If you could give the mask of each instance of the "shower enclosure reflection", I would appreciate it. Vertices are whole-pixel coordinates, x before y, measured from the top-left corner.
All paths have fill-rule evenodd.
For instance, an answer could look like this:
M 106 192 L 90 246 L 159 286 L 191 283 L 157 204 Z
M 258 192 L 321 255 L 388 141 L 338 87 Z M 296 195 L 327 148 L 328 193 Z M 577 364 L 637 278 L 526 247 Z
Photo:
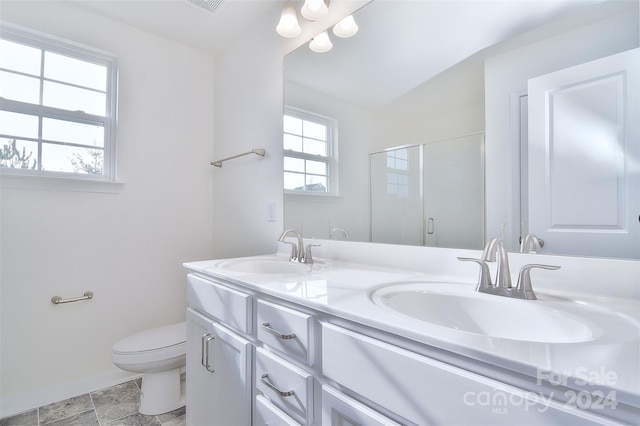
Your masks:
M 371 212 L 371 242 L 455 248 L 480 249 L 484 246 L 484 162 L 483 157 L 484 135 L 479 133 L 465 136 L 417 145 L 394 148 L 370 154 Z

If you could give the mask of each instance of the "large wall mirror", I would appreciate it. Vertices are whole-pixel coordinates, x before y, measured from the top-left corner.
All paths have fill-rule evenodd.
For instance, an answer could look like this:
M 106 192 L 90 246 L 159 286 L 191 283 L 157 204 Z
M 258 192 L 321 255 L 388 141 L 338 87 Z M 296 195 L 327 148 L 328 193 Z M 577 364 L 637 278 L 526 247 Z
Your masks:
M 328 192 L 285 190 L 284 226 L 299 229 L 305 237 L 343 239 L 457 248 L 480 248 L 487 238 L 502 237 L 511 251 L 519 250 L 519 238 L 526 233 L 543 233 L 531 228 L 530 217 L 538 212 L 529 199 L 539 197 L 539 189 L 530 190 L 531 178 L 548 178 L 544 157 L 531 169 L 529 161 L 529 83 L 539 77 L 639 47 L 638 0 L 610 1 L 591 0 L 502 2 L 489 1 L 373 1 L 353 14 L 360 30 L 351 38 L 332 37 L 334 47 L 326 53 L 312 52 L 306 44 L 284 57 L 285 108 L 334 122 L 335 128 L 329 132 L 337 143 L 322 186 Z M 553 231 L 541 253 L 640 259 L 639 197 L 627 196 L 640 188 L 637 167 L 640 156 L 638 134 L 617 140 L 617 151 L 602 172 L 609 187 L 597 187 L 616 207 L 588 200 L 581 203 L 592 212 L 585 220 L 602 221 L 603 227 L 590 223 L 565 225 L 571 234 L 583 224 L 587 234 L 598 234 L 601 228 L 612 234 L 627 235 L 624 249 L 605 249 L 619 244 L 613 240 L 591 244 L 583 240 L 555 245 Z M 570 156 L 547 161 L 563 161 L 562 170 L 576 170 L 575 174 L 558 175 L 562 182 L 554 191 L 555 205 L 578 206 L 570 197 L 573 177 L 598 176 L 595 160 L 587 166 Z M 465 201 L 445 214 L 449 223 L 434 218 L 425 194 L 436 193 L 454 198 Z M 563 91 L 563 106 L 580 100 L 583 95 L 601 98 L 602 92 L 588 90 L 581 94 Z M 407 165 L 407 181 L 389 182 L 391 164 Z M 458 153 L 447 168 L 444 160 L 431 161 L 426 152 L 436 153 L 446 149 Z M 629 125 L 626 117 L 600 109 L 599 116 L 611 121 L 606 126 Z M 579 207 L 556 210 L 575 218 Z M 454 181 L 461 169 L 472 172 L 463 180 Z M 419 198 L 390 197 L 389 190 Z M 581 141 L 568 141 L 564 148 L 576 149 Z M 590 115 L 583 111 L 578 116 L 577 126 Z M 312 183 L 296 186 L 309 189 L 321 187 Z M 454 176 L 446 184 L 438 176 Z M 619 99 L 627 99 L 629 94 L 618 91 Z M 603 87 L 627 83 L 606 82 Z M 412 187 L 402 187 L 403 182 L 414 182 Z M 580 192 L 594 186 L 580 185 Z M 628 114 L 629 104 L 620 107 Z M 415 222 L 413 229 L 404 225 Z

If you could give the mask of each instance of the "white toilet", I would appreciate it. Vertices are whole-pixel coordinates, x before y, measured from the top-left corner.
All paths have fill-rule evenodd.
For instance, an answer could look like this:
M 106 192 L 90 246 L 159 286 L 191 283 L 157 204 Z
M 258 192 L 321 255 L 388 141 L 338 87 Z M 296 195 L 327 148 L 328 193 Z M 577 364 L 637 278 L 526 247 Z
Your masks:
M 118 367 L 124 370 L 143 374 L 141 392 L 141 398 L 139 412 L 145 415 L 154 415 L 172 411 L 185 405 L 185 400 L 181 390 L 181 370 L 186 364 L 186 322 L 184 322 L 142 331 L 122 339 L 113 345 L 112 352 L 112 361 Z

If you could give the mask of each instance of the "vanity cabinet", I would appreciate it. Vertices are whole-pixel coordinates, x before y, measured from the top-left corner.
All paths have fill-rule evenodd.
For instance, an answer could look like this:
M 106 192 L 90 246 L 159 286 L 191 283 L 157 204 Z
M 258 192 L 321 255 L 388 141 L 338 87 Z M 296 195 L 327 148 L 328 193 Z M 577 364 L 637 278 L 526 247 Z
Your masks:
M 481 424 L 502 425 L 525 424 L 601 424 L 603 420 L 572 407 L 563 405 L 542 397 L 534 392 L 524 390 L 498 381 L 433 359 L 392 344 L 328 323 L 322 323 L 322 374 L 372 402 L 380 405 L 414 424 Z
M 245 321 L 247 313 L 251 312 L 251 297 L 197 277 L 189 276 L 188 295 L 191 307 L 187 309 L 187 360 L 186 364 L 187 384 L 187 425 L 247 425 L 251 424 L 252 400 L 252 390 L 250 385 L 252 378 L 252 347 L 249 341 L 220 322 L 224 320 L 244 329 L 251 323 Z M 201 308 L 200 313 L 192 308 Z M 207 301 L 212 302 L 207 307 Z
M 496 379 L 486 365 L 470 371 L 456 364 L 454 353 L 438 360 L 429 356 L 429 348 L 357 323 L 261 292 L 255 287 L 246 289 L 241 285 L 192 273 L 188 275 L 187 344 L 187 425 L 198 426 L 206 424 L 225 425 L 311 425 L 336 426 L 418 424 L 487 424 L 498 425 L 527 424 L 616 424 L 605 414 L 583 411 L 542 394 L 534 381 L 523 382 L 522 388 Z M 471 359 L 463 365 L 475 365 Z

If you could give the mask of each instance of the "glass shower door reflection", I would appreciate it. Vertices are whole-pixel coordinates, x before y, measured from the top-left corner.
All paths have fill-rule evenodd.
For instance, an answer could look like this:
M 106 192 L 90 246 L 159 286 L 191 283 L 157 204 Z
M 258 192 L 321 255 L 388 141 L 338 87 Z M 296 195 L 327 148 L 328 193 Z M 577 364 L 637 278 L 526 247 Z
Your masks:
M 382 243 L 416 245 L 424 245 L 423 218 L 422 159 L 422 145 L 394 149 L 370 154 L 371 222 L 371 242 Z

